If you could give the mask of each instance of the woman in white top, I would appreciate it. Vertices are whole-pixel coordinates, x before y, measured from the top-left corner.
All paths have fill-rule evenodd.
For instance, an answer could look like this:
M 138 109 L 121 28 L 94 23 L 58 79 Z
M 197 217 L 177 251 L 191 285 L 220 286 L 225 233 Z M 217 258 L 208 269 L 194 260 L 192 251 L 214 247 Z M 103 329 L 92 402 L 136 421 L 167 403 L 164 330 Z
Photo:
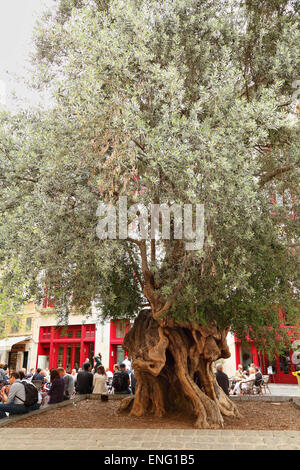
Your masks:
M 97 371 L 94 376 L 93 381 L 93 393 L 96 394 L 108 394 L 108 391 L 106 383 L 107 382 L 107 378 L 104 367 L 102 366 L 98 366 Z

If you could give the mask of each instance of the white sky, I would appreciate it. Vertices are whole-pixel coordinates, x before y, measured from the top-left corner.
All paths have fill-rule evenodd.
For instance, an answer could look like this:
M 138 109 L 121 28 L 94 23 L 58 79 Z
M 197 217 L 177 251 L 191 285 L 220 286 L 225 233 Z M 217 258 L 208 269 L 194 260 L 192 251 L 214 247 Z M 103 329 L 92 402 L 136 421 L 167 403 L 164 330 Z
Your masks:
M 5 105 L 9 108 L 13 108 L 13 101 L 10 95 L 12 91 L 15 91 L 17 96 L 29 102 L 35 103 L 36 99 L 33 93 L 29 93 L 27 89 L 15 78 L 18 76 L 26 75 L 26 66 L 28 66 L 28 56 L 33 47 L 31 39 L 35 22 L 40 15 L 47 7 L 53 5 L 53 0 L 0 0 L 0 103 Z

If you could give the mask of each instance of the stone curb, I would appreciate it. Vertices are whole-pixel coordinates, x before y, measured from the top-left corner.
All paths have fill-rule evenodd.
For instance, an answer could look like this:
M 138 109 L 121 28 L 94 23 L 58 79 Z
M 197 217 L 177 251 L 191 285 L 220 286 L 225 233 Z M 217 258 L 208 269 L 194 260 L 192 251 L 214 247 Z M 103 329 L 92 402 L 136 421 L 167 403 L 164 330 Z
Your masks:
M 0 420 L 0 428 L 12 423 L 49 411 L 71 405 L 81 401 L 90 399 L 91 400 L 101 400 L 101 394 L 88 394 L 86 395 L 79 395 L 72 399 L 68 400 L 55 404 L 50 405 L 46 405 L 39 409 L 20 415 L 15 415 Z M 117 394 L 113 395 L 109 395 L 109 400 L 120 400 L 129 396 L 131 396 L 126 394 Z
M 293 398 L 293 405 L 298 409 L 300 409 L 300 398 Z

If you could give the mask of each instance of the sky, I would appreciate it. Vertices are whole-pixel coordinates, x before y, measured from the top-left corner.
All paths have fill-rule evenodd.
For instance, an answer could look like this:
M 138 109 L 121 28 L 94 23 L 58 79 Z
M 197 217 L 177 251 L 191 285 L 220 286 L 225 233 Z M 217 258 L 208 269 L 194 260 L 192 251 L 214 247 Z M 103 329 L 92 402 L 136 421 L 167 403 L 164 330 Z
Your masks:
M 33 30 L 36 20 L 44 10 L 53 5 L 53 0 L 0 0 L 0 104 L 10 108 L 14 108 L 14 103 L 11 94 L 14 90 L 17 96 L 33 104 L 37 102 L 37 98 L 33 92 L 29 92 L 26 88 L 16 77 L 26 75 L 26 65 L 28 68 L 28 57 L 30 52 L 33 48 L 32 37 Z

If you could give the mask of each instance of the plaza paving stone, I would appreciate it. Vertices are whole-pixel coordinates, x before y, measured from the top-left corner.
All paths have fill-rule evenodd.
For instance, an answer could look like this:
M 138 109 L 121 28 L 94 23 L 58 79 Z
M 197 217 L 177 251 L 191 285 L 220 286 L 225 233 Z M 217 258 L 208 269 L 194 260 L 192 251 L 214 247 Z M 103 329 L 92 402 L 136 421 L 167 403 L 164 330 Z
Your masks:
M 300 431 L 252 431 L 230 430 L 171 430 L 167 429 L 155 430 L 129 430 L 124 440 L 124 430 L 114 429 L 51 429 L 29 429 L 9 428 L 0 428 L 0 450 L 13 450 L 17 449 L 24 450 L 107 450 L 158 450 L 162 449 L 171 450 L 250 450 L 261 449 L 270 450 L 291 449 L 300 450 Z

